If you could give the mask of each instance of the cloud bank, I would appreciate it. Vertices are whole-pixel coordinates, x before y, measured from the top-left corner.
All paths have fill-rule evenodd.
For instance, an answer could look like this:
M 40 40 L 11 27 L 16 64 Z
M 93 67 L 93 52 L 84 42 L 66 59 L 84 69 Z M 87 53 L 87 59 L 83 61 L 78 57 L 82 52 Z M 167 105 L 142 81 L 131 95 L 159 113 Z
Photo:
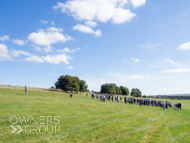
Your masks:
M 59 9 L 64 13 L 66 13 L 71 16 L 75 18 L 73 19 L 84 21 L 97 21 L 105 23 L 109 21 L 115 24 L 120 24 L 129 21 L 136 16 L 136 14 L 131 12 L 130 9 L 125 8 L 128 7 L 131 5 L 135 8 L 139 7 L 145 4 L 146 2 L 146 0 L 70 0 L 64 3 L 58 2 L 57 5 L 54 6 L 53 9 Z

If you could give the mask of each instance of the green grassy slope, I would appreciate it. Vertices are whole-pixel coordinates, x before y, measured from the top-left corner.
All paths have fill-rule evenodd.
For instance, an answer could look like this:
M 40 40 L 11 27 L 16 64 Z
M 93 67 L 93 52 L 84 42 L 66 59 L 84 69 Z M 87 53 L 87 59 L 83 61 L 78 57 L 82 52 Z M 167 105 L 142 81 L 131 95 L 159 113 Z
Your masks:
M 180 100 L 183 109 L 180 111 L 170 108 L 164 111 L 159 107 L 151 107 L 125 104 L 123 103 L 113 103 L 110 101 L 102 102 L 96 99 L 87 98 L 83 95 L 74 95 L 72 99 L 69 98 L 69 94 L 67 94 L 56 92 L 30 91 L 28 96 L 25 95 L 23 90 L 4 89 L 0 89 L 0 142 L 110 142 L 152 142 L 175 142 L 177 143 L 182 142 L 186 143 L 190 142 L 190 101 L 184 101 Z M 42 125 L 41 130 L 43 134 L 33 131 L 27 134 L 26 131 L 29 132 L 29 129 L 21 131 L 21 133 L 11 133 L 13 130 L 10 125 L 14 125 L 10 121 L 11 116 L 31 116 L 36 119 L 40 116 L 59 116 L 60 124 L 59 122 L 60 130 L 51 134 L 44 131 Z M 35 125 L 39 128 L 40 124 L 35 124 L 35 122 L 27 123 L 31 128 Z M 16 125 L 20 125 L 24 130 L 26 124 L 20 124 L 18 120 Z M 16 118 L 12 118 L 12 122 L 16 123 Z M 171 102 L 180 102 L 174 100 Z

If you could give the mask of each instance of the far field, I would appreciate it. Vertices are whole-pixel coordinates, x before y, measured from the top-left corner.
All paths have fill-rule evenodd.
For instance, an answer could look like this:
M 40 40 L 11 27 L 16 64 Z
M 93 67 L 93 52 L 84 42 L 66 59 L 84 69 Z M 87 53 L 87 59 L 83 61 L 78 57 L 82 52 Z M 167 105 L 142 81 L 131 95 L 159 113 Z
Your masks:
M 107 101 L 105 103 L 100 101 L 100 100 L 88 98 L 84 95 L 74 95 L 71 99 L 68 94 L 60 92 L 34 91 L 29 91 L 29 95 L 24 95 L 24 90 L 12 89 L 0 89 L 0 142 L 81 142 L 81 143 L 85 142 L 89 143 L 94 142 L 105 142 L 109 143 L 114 142 L 124 142 L 122 143 L 131 142 L 148 142 L 152 143 L 156 142 L 165 143 L 190 143 L 190 100 L 179 100 L 181 101 L 172 100 L 173 103 L 182 102 L 182 110 L 174 110 L 171 108 L 164 110 L 159 107 L 132 105 Z M 45 129 L 47 123 L 51 127 L 51 122 L 54 127 L 57 125 L 61 128 L 50 134 Z M 23 116 L 28 116 L 34 119 L 30 122 L 21 124 L 17 119 Z M 13 129 L 11 125 L 18 129 L 18 125 L 23 129 L 20 133 L 16 133 L 20 130 L 18 130 L 13 133 Z M 53 117 L 52 121 L 47 122 L 47 116 L 49 118 Z M 34 129 L 36 125 L 38 129 L 36 133 Z M 40 121 L 46 124 L 44 125 L 40 124 Z M 33 121 L 38 119 L 38 123 Z M 54 116 L 57 120 L 55 121 Z

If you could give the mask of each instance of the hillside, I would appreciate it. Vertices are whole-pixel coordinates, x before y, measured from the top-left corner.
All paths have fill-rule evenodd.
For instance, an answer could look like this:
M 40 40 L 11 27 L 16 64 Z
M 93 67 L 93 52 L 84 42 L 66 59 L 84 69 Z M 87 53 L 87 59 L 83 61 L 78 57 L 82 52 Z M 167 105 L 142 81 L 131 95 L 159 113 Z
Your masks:
M 30 91 L 28 96 L 25 95 L 23 90 L 9 89 L 0 89 L 0 127 L 0 137 L 2 142 L 87 142 L 131 142 L 174 142 L 183 142 L 185 143 L 190 142 L 190 101 L 185 101 L 179 100 L 182 104 L 182 110 L 174 110 L 171 108 L 164 110 L 159 107 L 132 105 L 122 103 L 118 103 L 109 101 L 103 102 L 97 99 L 86 98 L 85 95 L 75 95 L 70 99 L 69 94 L 58 92 L 36 91 Z M 47 131 L 47 126 L 49 126 L 49 131 L 53 125 L 53 133 Z M 28 122 L 23 118 L 23 116 L 29 118 Z M 24 130 L 19 130 L 19 126 Z M 174 103 L 179 101 L 173 100 Z M 14 132 L 13 126 L 16 128 Z

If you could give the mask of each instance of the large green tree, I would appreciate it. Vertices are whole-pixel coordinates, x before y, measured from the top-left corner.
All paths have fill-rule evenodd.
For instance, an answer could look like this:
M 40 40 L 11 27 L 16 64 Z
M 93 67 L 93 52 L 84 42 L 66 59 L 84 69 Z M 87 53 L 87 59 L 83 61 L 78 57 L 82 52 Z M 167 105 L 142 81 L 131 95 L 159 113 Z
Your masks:
M 122 91 L 122 89 L 115 84 L 113 83 L 108 83 L 110 84 L 107 83 L 102 85 L 101 86 L 101 91 L 99 92 L 103 93 L 112 94 L 124 95 L 128 95 L 129 93 L 130 92 L 126 90 L 128 90 L 128 88 L 123 87 L 123 90 L 127 91 L 126 92 Z M 124 94 L 121 93 L 123 92 Z
M 121 86 L 120 85 L 121 92 L 122 90 L 122 95 L 129 95 L 129 89 L 127 87 Z
M 139 97 L 143 96 L 142 95 L 141 91 L 137 88 L 133 88 L 131 91 L 131 96 Z
M 104 83 L 101 87 L 101 93 L 114 94 L 116 94 L 116 85 L 112 83 L 108 84 L 107 82 L 105 85 Z
M 88 86 L 84 80 L 80 80 L 80 90 L 81 92 L 85 92 L 89 91 L 88 88 Z
M 122 91 L 120 87 L 116 86 L 116 94 L 121 95 L 122 95 Z
M 65 91 L 88 91 L 88 86 L 87 86 L 85 81 L 84 80 L 80 80 L 79 78 L 75 76 L 65 75 L 65 76 L 63 75 L 59 77 L 57 82 L 55 82 L 55 86 L 57 89 L 61 89 Z

